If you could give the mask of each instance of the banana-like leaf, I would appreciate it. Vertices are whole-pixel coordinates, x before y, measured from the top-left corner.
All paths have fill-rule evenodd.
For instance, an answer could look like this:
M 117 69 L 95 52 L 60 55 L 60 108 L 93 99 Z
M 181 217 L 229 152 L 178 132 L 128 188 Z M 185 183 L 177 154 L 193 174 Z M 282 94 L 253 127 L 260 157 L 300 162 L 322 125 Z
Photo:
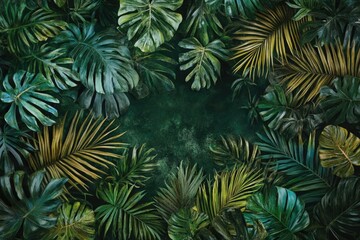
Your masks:
M 6 103 L 10 104 L 10 108 L 5 115 L 6 122 L 12 127 L 19 130 L 17 115 L 17 113 L 19 114 L 22 122 L 26 124 L 27 127 L 33 131 L 40 131 L 37 121 L 46 126 L 51 126 L 56 122 L 47 115 L 59 116 L 57 110 L 49 104 L 59 103 L 59 100 L 46 92 L 56 91 L 51 82 L 45 78 L 40 74 L 33 74 L 20 70 L 12 76 L 7 75 L 3 81 L 4 92 L 0 92 L 0 100 Z
M 289 61 L 285 64 L 277 67 L 276 78 L 287 87 L 287 92 L 294 92 L 294 97 L 297 101 L 308 102 L 316 99 L 320 91 L 321 87 L 328 85 L 337 77 L 343 77 L 347 75 L 354 77 L 360 77 L 360 52 L 356 43 L 348 42 L 344 48 L 340 42 L 335 43 L 337 44 L 326 44 L 320 48 L 320 46 L 314 47 L 310 45 L 307 45 L 303 47 L 300 53 L 288 57 Z
M 31 138 L 26 132 L 17 130 L 6 125 L 0 129 L 0 169 L 6 174 L 14 171 L 14 160 L 19 166 L 23 167 L 24 161 L 31 151 L 35 149 L 28 143 L 21 139 L 26 138 L 30 139 Z
M 279 4 L 276 8 L 257 13 L 254 20 L 241 19 L 241 29 L 235 34 L 235 39 L 241 41 L 241 43 L 233 49 L 234 53 L 232 59 L 237 59 L 238 61 L 233 68 L 235 72 L 242 70 L 243 72 L 248 71 L 250 77 L 267 75 L 274 65 L 275 58 L 279 58 L 281 62 L 286 62 L 288 52 L 293 54 L 300 49 L 299 45 L 300 27 L 304 20 L 296 21 L 292 20 L 293 14 L 293 10 L 284 5 Z
M 324 112 L 324 118 L 330 122 L 334 124 L 340 124 L 346 122 L 354 124 L 360 121 L 360 78 L 352 78 L 347 76 L 342 79 L 337 77 L 332 83 L 333 87 L 325 86 L 321 88 L 320 93 L 321 100 L 320 105 Z
M 321 225 L 320 229 L 318 229 L 317 234 L 321 236 L 325 235 L 325 239 L 352 240 L 359 239 L 360 235 L 359 229 L 360 227 L 360 191 L 357 190 L 360 188 L 360 178 L 348 178 L 340 181 L 338 185 L 326 194 L 314 209 L 314 219 Z
M 13 239 L 21 230 L 23 239 L 26 239 L 33 232 L 39 229 L 45 229 L 50 228 L 56 224 L 57 217 L 56 213 L 57 209 L 61 202 L 58 197 L 62 194 L 62 188 L 66 181 L 66 179 L 52 179 L 45 184 L 44 179 L 44 172 L 40 171 L 36 172 L 27 177 L 23 171 L 17 171 L 12 175 L 7 175 L 0 178 L 0 239 Z
M 89 89 L 85 89 L 87 90 L 83 91 L 78 99 L 79 105 L 86 109 L 91 109 L 96 117 L 104 116 L 109 119 L 113 119 L 117 118 L 121 115 L 125 114 L 128 109 L 130 105 L 130 102 L 126 94 L 122 92 L 116 92 L 112 94 L 104 94 L 98 93 Z
M 255 13 L 259 11 L 263 11 L 267 8 L 271 7 L 273 4 L 268 0 L 223 0 L 224 2 L 225 8 L 225 12 L 228 16 L 235 17 L 240 15 L 243 16 L 250 18 L 254 17 Z
M 117 236 L 117 239 L 134 239 L 145 240 L 160 239 L 162 231 L 163 224 L 160 217 L 152 206 L 152 202 L 141 203 L 144 197 L 144 191 L 136 192 L 134 190 L 134 186 L 129 187 L 128 185 L 121 186 L 117 184 L 112 185 L 110 183 L 100 188 L 97 193 L 100 199 L 106 202 L 106 203 L 98 207 L 95 211 L 96 217 L 99 221 L 99 228 L 104 230 L 103 236 L 105 237 L 110 229 L 113 236 Z
M 87 88 L 102 94 L 107 93 L 111 94 L 115 92 L 127 92 L 138 84 L 138 75 L 134 69 L 130 59 L 130 53 L 127 47 L 122 44 L 118 34 L 114 31 L 104 31 L 95 33 L 95 23 L 86 23 L 80 28 L 75 25 L 69 25 L 69 29 L 61 33 L 54 41 L 64 48 L 69 50 L 70 56 L 74 59 L 73 70 L 79 73 L 81 81 Z
M 130 184 L 138 187 L 140 186 L 144 186 L 145 182 L 151 177 L 151 175 L 158 165 L 158 163 L 154 161 L 156 156 L 154 153 L 155 149 L 153 148 L 147 148 L 145 143 L 139 147 L 135 146 L 127 149 L 124 154 L 124 158 L 118 159 L 115 167 L 110 169 L 109 177 L 106 178 L 106 180 L 123 184 Z
M 153 52 L 158 47 L 166 41 L 168 41 L 172 38 L 179 26 L 182 20 L 181 14 L 175 12 L 182 4 L 184 0 L 120 0 L 120 7 L 118 12 L 119 18 L 118 23 L 121 29 L 127 29 L 127 35 L 129 40 L 135 39 L 134 46 L 139 48 L 142 52 Z
M 319 154 L 322 166 L 326 168 L 333 168 L 333 174 L 334 174 L 340 177 L 348 177 L 354 174 L 354 166 L 360 166 L 360 139 L 348 131 L 344 128 L 338 126 L 334 126 L 330 125 L 323 130 L 319 139 Z
M 209 181 L 203 184 L 199 190 L 196 200 L 196 207 L 198 211 L 206 213 L 211 221 L 217 216 L 226 208 L 232 208 L 244 210 L 247 202 L 248 198 L 258 191 L 263 185 L 264 177 L 262 171 L 257 169 L 252 169 L 248 166 L 243 165 L 230 171 L 220 173 L 215 175 L 214 181 Z
M 248 163 L 254 163 L 256 160 L 259 153 L 257 145 L 251 145 L 248 141 L 241 137 L 236 138 L 232 136 L 227 136 L 225 137 L 221 136 L 221 141 L 214 146 L 210 146 L 210 150 L 212 154 L 216 164 L 220 166 L 228 166 L 232 167 L 237 164 Z
M 307 239 L 302 237 L 302 232 L 310 223 L 309 213 L 305 209 L 305 205 L 302 200 L 297 197 L 295 193 L 287 189 L 280 187 L 272 187 L 268 192 L 264 193 L 260 192 L 254 195 L 250 198 L 246 207 L 249 212 L 250 210 L 250 216 L 261 221 L 264 225 L 266 230 L 269 234 L 268 239 L 288 240 Z
M 118 127 L 113 126 L 113 122 L 106 122 L 106 119 L 102 120 L 98 118 L 96 120 L 90 113 L 85 119 L 78 113 L 76 113 L 69 125 L 65 125 L 66 117 L 51 128 L 45 127 L 41 132 L 37 133 L 34 139 L 33 144 L 37 151 L 30 155 L 28 162 L 32 170 L 46 169 L 46 173 L 45 177 L 47 182 L 54 178 L 65 177 L 69 178 L 69 184 L 79 190 L 88 190 L 88 182 L 101 177 L 99 174 L 105 174 L 104 170 L 114 165 L 108 158 L 122 158 L 115 151 L 124 147 L 125 144 L 120 142 L 119 139 L 124 133 L 117 133 Z
M 63 203 L 58 210 L 59 214 L 55 227 L 48 230 L 43 238 L 41 239 L 46 240 L 52 239 L 55 240 L 91 240 L 95 238 L 95 218 L 94 211 L 87 206 L 83 203 L 77 202 L 71 203 Z
M 191 240 L 196 239 L 195 237 L 199 229 L 203 228 L 209 225 L 208 216 L 203 213 L 199 213 L 193 210 L 187 209 L 182 209 L 170 216 L 168 230 L 168 234 L 171 240 Z
M 221 69 L 221 65 L 220 60 L 226 60 L 228 55 L 228 50 L 225 49 L 224 43 L 220 40 L 215 40 L 205 45 L 205 46 L 201 43 L 195 38 L 189 38 L 183 40 L 179 42 L 179 46 L 188 50 L 184 53 L 180 53 L 179 60 L 182 65 L 180 67 L 181 70 L 186 70 L 191 69 L 190 73 L 186 76 L 185 81 L 187 82 L 193 79 L 193 82 L 191 88 L 195 90 L 199 90 L 202 88 L 210 88 L 211 85 L 216 83 L 220 75 Z
M 76 82 L 79 81 L 78 74 L 74 72 L 71 68 L 73 63 L 73 59 L 65 56 L 67 50 L 63 48 L 55 48 L 45 44 L 38 48 L 29 49 L 23 57 L 22 55 L 22 60 L 26 69 L 30 72 L 40 73 L 49 80 L 51 80 L 58 89 L 63 90 L 73 87 L 77 86 Z
M 307 140 L 307 144 L 300 139 L 298 140 L 293 139 L 289 140 L 278 134 L 272 131 L 265 130 L 265 135 L 257 134 L 261 141 L 256 143 L 259 147 L 261 154 L 259 157 L 264 161 L 271 170 L 281 174 L 283 174 L 284 182 L 281 186 L 288 188 L 297 193 L 306 204 L 311 204 L 316 203 L 323 197 L 330 187 L 333 178 L 330 170 L 322 167 L 319 160 L 316 146 L 314 133 L 310 135 Z
M 183 167 L 182 162 L 178 168 L 178 169 L 176 174 L 172 174 L 164 187 L 159 190 L 155 199 L 157 209 L 165 220 L 168 221 L 172 214 L 177 212 L 181 209 L 185 209 L 190 208 L 194 206 L 195 198 L 199 188 L 204 178 L 202 170 L 201 169 L 198 173 L 195 166 L 191 168 L 189 166 Z
M 0 34 L 6 34 L 9 52 L 10 51 L 20 56 L 23 51 L 31 46 L 32 44 L 47 40 L 55 36 L 60 32 L 67 27 L 67 23 L 59 19 L 59 14 L 51 11 L 40 8 L 30 10 L 26 5 L 26 1 L 21 0 L 19 1 L 2 1 L 1 5 L 2 5 L 0 12 Z

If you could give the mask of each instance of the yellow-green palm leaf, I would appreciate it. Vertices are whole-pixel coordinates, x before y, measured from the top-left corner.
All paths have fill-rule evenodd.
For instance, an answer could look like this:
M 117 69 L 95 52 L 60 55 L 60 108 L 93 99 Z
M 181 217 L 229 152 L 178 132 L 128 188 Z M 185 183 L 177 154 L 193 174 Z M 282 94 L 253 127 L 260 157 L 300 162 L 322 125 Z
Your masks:
M 337 77 L 342 77 L 348 75 L 355 77 L 360 77 L 360 51 L 357 50 L 358 46 L 353 43 L 347 43 L 345 49 L 339 41 L 337 44 L 329 44 L 322 47 L 314 47 L 310 45 L 305 45 L 298 54 L 289 57 L 289 61 L 277 69 L 278 71 L 277 78 L 281 83 L 286 84 L 288 92 L 295 92 L 294 98 L 307 102 L 316 99 L 322 86 L 328 85 Z
M 46 173 L 45 177 L 48 182 L 53 178 L 68 177 L 70 184 L 79 190 L 88 188 L 87 182 L 100 178 L 100 174 L 104 173 L 102 169 L 106 168 L 114 164 L 109 161 L 109 158 L 118 158 L 121 156 L 113 152 L 117 149 L 124 147 L 124 143 L 119 142 L 119 138 L 124 134 L 115 132 L 118 127 L 114 127 L 113 122 L 108 122 L 105 120 L 95 119 L 90 113 L 85 119 L 81 117 L 81 114 L 76 113 L 68 127 L 65 124 L 66 117 L 56 125 L 50 128 L 45 126 L 42 131 L 36 134 L 33 143 L 37 151 L 29 157 L 29 164 L 32 170 L 46 169 Z
M 264 75 L 268 75 L 269 69 L 273 68 L 275 57 L 286 61 L 287 51 L 294 53 L 295 49 L 299 49 L 300 26 L 305 20 L 296 21 L 292 20 L 293 14 L 293 10 L 283 5 L 280 5 L 275 8 L 260 12 L 256 15 L 256 19 L 252 20 L 247 20 L 243 19 L 241 22 L 242 25 L 240 30 L 236 34 L 235 39 L 241 41 L 241 44 L 233 49 L 234 53 L 233 59 L 238 60 L 233 71 L 237 72 L 241 70 L 250 70 L 250 77 Z
M 344 128 L 338 126 L 334 126 L 330 125 L 325 128 L 322 132 L 319 141 L 319 147 L 320 145 L 319 154 L 322 167 L 328 168 L 333 167 L 333 174 L 334 174 L 340 177 L 346 177 L 350 176 L 354 174 L 354 166 L 360 166 L 360 139 L 348 131 Z

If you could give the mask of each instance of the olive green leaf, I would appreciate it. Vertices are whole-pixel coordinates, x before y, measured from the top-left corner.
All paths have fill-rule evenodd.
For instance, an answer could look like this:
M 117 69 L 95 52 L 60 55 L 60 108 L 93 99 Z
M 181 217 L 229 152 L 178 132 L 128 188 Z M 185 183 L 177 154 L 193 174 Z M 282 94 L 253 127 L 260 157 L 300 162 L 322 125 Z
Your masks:
M 360 191 L 357 190 L 360 188 L 360 178 L 347 178 L 341 180 L 337 186 L 329 191 L 322 199 L 314 209 L 314 219 L 321 225 L 317 232 L 320 236 L 324 231 L 326 239 L 353 240 L 358 239 L 360 235 L 358 230 L 360 227 Z
M 68 49 L 70 56 L 74 59 L 73 70 L 79 73 L 81 82 L 89 89 L 103 94 L 107 93 L 111 94 L 115 92 L 127 92 L 138 84 L 138 75 L 134 69 L 130 59 L 130 53 L 127 47 L 121 43 L 118 33 L 114 31 L 104 31 L 97 33 L 95 31 L 95 24 L 86 23 L 80 28 L 75 25 L 71 24 L 67 30 L 62 32 L 55 40 L 62 48 Z
M 323 130 L 319 139 L 319 154 L 322 166 L 326 168 L 333 168 L 333 174 L 334 174 L 340 177 L 346 177 L 350 176 L 354 174 L 354 166 L 360 166 L 360 139 L 348 131 L 344 128 L 338 126 L 334 126 L 330 125 Z
M 103 236 L 105 237 L 110 229 L 113 236 L 117 236 L 120 239 L 135 239 L 144 240 L 161 239 L 160 237 L 162 230 L 162 225 L 161 218 L 152 206 L 152 202 L 141 203 L 145 195 L 144 191 L 136 192 L 134 190 L 134 186 L 125 185 L 121 187 L 119 184 L 108 184 L 99 188 L 97 192 L 98 197 L 106 203 L 98 207 L 95 211 L 96 217 L 99 221 L 99 228 L 104 230 Z
M 77 112 L 72 118 L 70 123 L 66 125 L 66 117 L 57 124 L 50 128 L 44 127 L 41 132 L 37 133 L 33 141 L 34 147 L 38 150 L 29 156 L 28 164 L 32 170 L 46 169 L 46 182 L 53 178 L 65 177 L 69 178 L 69 184 L 73 187 L 80 191 L 88 189 L 88 182 L 100 178 L 107 168 L 114 165 L 109 159 L 122 157 L 114 151 L 123 148 L 125 144 L 118 140 L 124 133 L 117 133 L 118 126 L 114 126 L 114 122 L 107 122 L 106 119 L 95 118 L 90 114 L 84 118 Z
M 180 67 L 181 70 L 186 70 L 191 69 L 190 73 L 186 76 L 185 81 L 187 82 L 193 79 L 194 81 L 192 84 L 191 88 L 195 90 L 199 90 L 202 88 L 210 88 L 211 85 L 216 83 L 219 77 L 220 77 L 221 67 L 220 59 L 223 60 L 227 59 L 228 52 L 225 48 L 224 43 L 220 40 L 215 40 L 209 43 L 205 46 L 201 43 L 195 38 L 187 38 L 179 42 L 179 46 L 188 50 L 184 53 L 180 53 L 179 60 L 182 65 Z
M 168 233 L 170 239 L 175 240 L 185 240 L 183 239 L 191 240 L 195 239 L 198 230 L 205 227 L 209 224 L 208 217 L 205 213 L 199 213 L 193 210 L 187 209 L 182 209 L 172 215 L 169 220 Z
M 153 52 L 158 47 L 166 41 L 170 41 L 182 20 L 181 14 L 175 12 L 182 4 L 184 0 L 120 0 L 120 7 L 118 12 L 119 18 L 118 23 L 121 29 L 127 29 L 127 35 L 129 40 L 135 39 L 134 46 L 139 48 L 142 52 Z
M 332 83 L 333 87 L 327 86 L 322 87 L 320 91 L 320 95 L 321 99 L 320 106 L 324 112 L 323 117 L 334 124 L 338 124 L 346 122 L 351 123 L 358 123 L 360 120 L 360 79 L 347 76 L 343 78 L 338 78 L 334 79 Z
M 22 237 L 25 239 L 33 232 L 39 229 L 45 229 L 50 228 L 56 224 L 57 216 L 57 209 L 61 202 L 58 198 L 62 192 L 62 188 L 66 181 L 64 178 L 58 179 L 52 179 L 45 184 L 44 179 L 44 172 L 40 171 L 36 172 L 27 177 L 23 171 L 17 171 L 13 174 L 0 177 L 0 239 L 12 239 L 17 235 L 19 231 L 22 231 Z
M 196 207 L 198 211 L 206 213 L 211 221 L 217 216 L 226 208 L 235 208 L 244 210 L 249 197 L 258 191 L 263 185 L 264 178 L 261 170 L 253 169 L 245 165 L 241 165 L 241 166 L 230 171 L 223 172 L 215 175 L 214 181 L 208 181 L 200 187 L 196 200 Z
M 21 1 L 2 1 L 2 6 L 0 12 L 0 33 L 5 35 L 7 39 L 8 48 L 11 52 L 21 56 L 22 50 L 29 48 L 32 44 L 47 40 L 55 36 L 60 32 L 67 27 L 67 23 L 59 19 L 59 14 L 51 11 L 40 8 L 30 10 L 26 5 L 26 1 L 19 0 Z
M 295 193 L 287 189 L 280 187 L 272 187 L 269 192 L 265 193 L 260 192 L 255 194 L 249 199 L 246 207 L 249 212 L 250 210 L 250 216 L 261 221 L 269 235 L 267 239 L 288 240 L 306 239 L 301 237 L 302 232 L 310 223 L 309 213 L 305 209 L 305 205 L 302 200 L 297 197 Z
M 44 77 L 43 75 L 30 73 L 20 70 L 10 77 L 8 74 L 3 81 L 4 91 L 0 93 L 0 100 L 6 103 L 10 104 L 10 108 L 5 115 L 5 119 L 8 124 L 15 129 L 19 129 L 17 117 L 17 112 L 20 115 L 21 121 L 25 123 L 27 127 L 33 131 L 40 131 L 37 121 L 46 126 L 50 126 L 54 124 L 54 120 L 47 116 L 48 115 L 58 116 L 58 111 L 48 103 L 59 103 L 59 100 L 45 92 L 56 91 L 51 82 Z

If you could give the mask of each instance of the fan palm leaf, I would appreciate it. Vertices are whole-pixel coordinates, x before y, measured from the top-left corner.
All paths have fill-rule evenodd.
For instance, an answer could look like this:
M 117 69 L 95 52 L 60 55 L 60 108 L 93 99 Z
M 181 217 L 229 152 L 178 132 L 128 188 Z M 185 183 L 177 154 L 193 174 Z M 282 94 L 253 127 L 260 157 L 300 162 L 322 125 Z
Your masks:
M 354 174 L 354 166 L 360 166 L 360 139 L 348 131 L 344 128 L 338 126 L 334 126 L 330 125 L 323 130 L 319 139 L 319 154 L 322 166 L 326 168 L 333 168 L 333 173 L 340 177 L 348 177 Z
M 125 147 L 123 143 L 119 142 L 119 139 L 124 133 L 116 133 L 118 127 L 113 127 L 113 121 L 109 123 L 105 120 L 95 119 L 90 113 L 85 119 L 81 117 L 81 113 L 76 113 L 68 127 L 65 124 L 66 118 L 62 119 L 59 123 L 51 128 L 46 127 L 40 132 L 36 134 L 33 142 L 34 146 L 38 151 L 30 155 L 28 162 L 32 170 L 46 169 L 45 178 L 47 182 L 54 178 L 65 177 L 69 177 L 69 184 L 79 190 L 84 189 L 88 189 L 87 183 L 95 179 L 101 178 L 99 174 L 104 174 L 103 168 L 107 168 L 114 165 L 108 158 L 121 158 L 120 154 L 114 153 L 117 149 Z
M 241 19 L 241 29 L 236 34 L 234 39 L 240 41 L 240 44 L 233 49 L 233 55 L 232 59 L 238 60 L 234 67 L 234 72 L 243 71 L 249 71 L 249 75 L 252 79 L 256 75 L 258 76 L 267 75 L 269 71 L 274 65 L 275 58 L 279 58 L 281 62 L 286 62 L 288 52 L 293 53 L 301 48 L 299 46 L 300 26 L 305 20 L 296 21 L 292 20 L 293 14 L 293 10 L 284 5 L 279 5 L 273 9 L 266 9 L 266 11 L 257 13 L 254 20 Z

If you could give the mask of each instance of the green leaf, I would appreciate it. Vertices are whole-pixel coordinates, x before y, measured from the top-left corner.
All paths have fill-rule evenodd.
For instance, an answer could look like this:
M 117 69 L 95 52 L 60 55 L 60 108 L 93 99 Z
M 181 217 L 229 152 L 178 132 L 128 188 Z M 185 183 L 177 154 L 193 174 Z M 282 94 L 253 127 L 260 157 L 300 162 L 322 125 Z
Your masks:
M 0 239 L 12 239 L 21 230 L 23 238 L 26 239 L 33 232 L 39 229 L 45 229 L 50 228 L 56 224 L 57 216 L 56 212 L 60 202 L 58 198 L 62 192 L 62 188 L 66 181 L 66 179 L 51 179 L 45 186 L 43 181 L 44 177 L 44 172 L 36 172 L 27 177 L 23 171 L 18 171 L 11 175 L 0 177 Z
M 225 10 L 225 11 L 228 16 L 235 17 L 239 15 L 245 16 L 250 18 L 254 16 L 257 11 L 262 11 L 266 8 L 271 6 L 272 5 L 271 1 L 261 0 L 224 0 Z
M 193 79 L 193 82 L 191 88 L 195 90 L 199 90 L 202 88 L 210 88 L 211 85 L 216 83 L 220 76 L 221 70 L 221 64 L 219 60 L 223 60 L 227 59 L 228 53 L 223 42 L 220 40 L 215 40 L 211 42 L 204 46 L 195 38 L 189 38 L 183 40 L 179 42 L 179 46 L 187 50 L 185 53 L 180 53 L 179 57 L 179 61 L 182 65 L 180 66 L 180 70 L 186 70 L 191 69 L 190 73 L 186 76 L 185 81 L 187 82 Z
M 358 123 L 360 120 L 360 79 L 352 77 L 346 76 L 343 78 L 338 78 L 334 79 L 332 83 L 333 87 L 327 86 L 322 87 L 320 91 L 320 95 L 322 98 L 320 105 L 324 112 L 324 117 L 330 122 L 334 124 L 338 124 L 346 122 L 351 123 Z
M 310 223 L 309 215 L 305 209 L 305 204 L 297 197 L 295 193 L 287 189 L 279 187 L 272 187 L 267 194 L 259 192 L 251 197 L 250 198 L 246 207 L 250 212 L 250 216 L 261 221 L 264 225 L 269 235 L 267 239 L 288 240 L 295 240 L 301 238 L 301 233 Z
M 162 225 L 161 218 L 152 206 L 152 202 L 141 203 L 144 197 L 144 191 L 136 192 L 134 190 L 134 186 L 125 185 L 121 187 L 117 184 L 113 185 L 109 183 L 108 185 L 102 186 L 98 189 L 97 194 L 101 200 L 107 202 L 95 209 L 96 217 L 99 221 L 99 228 L 104 230 L 103 236 L 105 237 L 110 229 L 113 236 L 117 236 L 120 239 L 135 239 L 144 240 L 161 239 L 160 237 L 162 230 Z
M 334 174 L 340 177 L 348 177 L 354 174 L 354 166 L 360 166 L 360 139 L 348 131 L 344 128 L 338 126 L 334 126 L 330 125 L 323 130 L 319 139 L 319 147 L 320 145 L 319 153 L 322 166 L 326 168 L 333 168 L 333 174 Z
M 360 178 L 348 178 L 340 181 L 338 185 L 326 194 L 318 205 L 314 208 L 314 218 L 321 226 L 317 233 L 325 233 L 325 239 L 351 240 L 359 239 L 360 217 L 360 191 L 357 190 L 360 188 Z
M 158 47 L 166 41 L 169 41 L 173 36 L 182 20 L 181 14 L 175 12 L 182 4 L 184 0 L 120 0 L 120 7 L 118 12 L 119 18 L 118 23 L 121 29 L 127 29 L 127 35 L 129 40 L 135 39 L 134 46 L 139 48 L 142 52 L 153 52 Z
M 126 92 L 135 87 L 138 82 L 138 75 L 134 69 L 131 60 L 130 53 L 127 47 L 121 43 L 118 34 L 114 31 L 104 31 L 96 33 L 94 24 L 85 24 L 80 28 L 72 24 L 68 30 L 62 32 L 56 39 L 55 43 L 68 50 L 72 58 L 74 59 L 73 70 L 79 73 L 81 82 L 89 89 L 104 94 L 112 94 L 115 92 Z
M 45 78 L 40 74 L 35 75 L 24 71 L 20 70 L 11 77 L 8 75 L 4 78 L 3 84 L 5 91 L 0 93 L 0 101 L 11 104 L 9 110 L 5 115 L 5 119 L 8 124 L 15 129 L 19 129 L 17 117 L 16 118 L 17 111 L 20 115 L 21 119 L 26 125 L 30 129 L 34 131 L 39 131 L 38 122 L 46 126 L 51 126 L 56 122 L 47 115 L 59 116 L 57 110 L 49 104 L 59 103 L 59 100 L 46 92 L 56 91 L 51 82 Z
M 58 7 L 62 7 L 66 4 L 67 0 L 54 0 L 54 2 Z
M 186 239 L 189 240 L 196 239 L 195 237 L 198 230 L 205 227 L 209 224 L 208 217 L 205 213 L 199 213 L 193 210 L 187 209 L 182 209 L 172 215 L 169 220 L 168 233 L 170 239 L 175 240 L 182 240 Z

